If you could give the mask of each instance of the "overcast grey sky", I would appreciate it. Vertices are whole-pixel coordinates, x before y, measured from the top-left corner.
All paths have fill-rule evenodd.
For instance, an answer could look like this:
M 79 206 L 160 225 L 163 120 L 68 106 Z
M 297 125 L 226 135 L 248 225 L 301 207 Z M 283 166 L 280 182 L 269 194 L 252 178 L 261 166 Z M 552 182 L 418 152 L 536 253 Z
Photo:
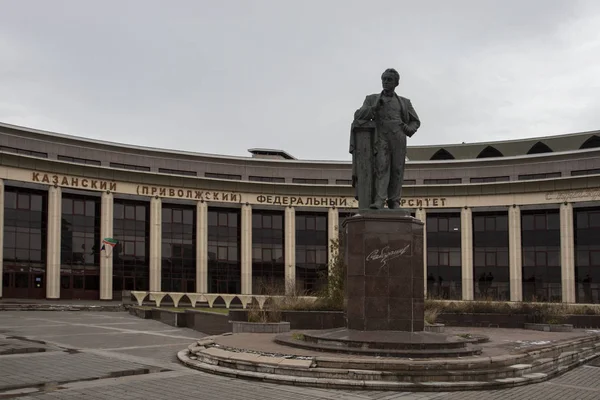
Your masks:
M 220 0 L 0 0 L 0 121 L 74 135 L 147 146 L 232 155 L 247 155 L 248 147 L 280 148 L 301 159 L 349 160 L 348 137 L 352 116 L 367 94 L 381 91 L 380 73 L 392 66 L 402 74 L 397 93 L 411 99 L 423 123 L 408 145 L 502 140 L 600 129 L 600 1 L 544 0 L 422 0 L 418 1 L 384 0 Z

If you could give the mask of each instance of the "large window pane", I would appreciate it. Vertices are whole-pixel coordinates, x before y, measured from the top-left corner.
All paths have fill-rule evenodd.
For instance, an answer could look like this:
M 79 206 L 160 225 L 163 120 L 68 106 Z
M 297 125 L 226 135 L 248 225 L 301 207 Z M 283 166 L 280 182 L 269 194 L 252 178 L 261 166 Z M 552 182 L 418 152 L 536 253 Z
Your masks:
M 208 229 L 209 260 L 208 267 L 208 291 L 212 293 L 241 293 L 240 237 L 241 233 L 239 228 L 240 210 L 212 209 L 208 209 L 208 219 L 210 223 Z M 211 249 L 216 249 L 216 258 L 211 256 Z
M 474 261 L 473 265 L 474 297 L 478 299 L 501 300 L 510 300 L 510 286 L 508 262 L 508 216 L 506 212 L 487 212 L 485 213 L 474 213 L 473 218 L 473 227 L 474 231 L 478 228 L 478 233 L 474 233 L 473 244 L 473 253 Z M 483 220 L 485 223 L 478 222 Z
M 326 214 L 312 213 L 297 213 L 295 218 L 296 226 L 296 288 L 299 292 L 308 294 L 313 293 L 327 283 L 327 272 L 328 268 L 327 251 L 328 247 L 327 222 L 327 218 Z
M 461 253 L 460 212 L 454 213 L 427 213 L 427 248 L 428 252 L 427 257 L 427 297 L 432 298 L 457 299 L 462 299 L 461 262 Z M 484 227 L 484 219 L 479 219 L 477 223 Z

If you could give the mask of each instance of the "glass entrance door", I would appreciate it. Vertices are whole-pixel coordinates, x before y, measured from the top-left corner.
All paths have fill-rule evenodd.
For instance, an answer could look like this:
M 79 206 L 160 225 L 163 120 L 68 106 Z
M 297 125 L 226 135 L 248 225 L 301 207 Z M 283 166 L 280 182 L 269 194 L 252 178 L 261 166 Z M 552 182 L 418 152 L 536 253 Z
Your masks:
M 99 275 L 92 273 L 87 273 L 88 271 L 74 269 L 71 271 L 62 269 L 61 274 L 61 278 L 60 282 L 61 288 L 61 299 L 76 299 L 95 300 L 99 299 Z
M 43 271 L 24 271 L 11 269 L 5 266 L 8 270 L 3 272 L 3 297 L 6 298 L 33 299 L 41 299 L 45 298 L 45 275 Z

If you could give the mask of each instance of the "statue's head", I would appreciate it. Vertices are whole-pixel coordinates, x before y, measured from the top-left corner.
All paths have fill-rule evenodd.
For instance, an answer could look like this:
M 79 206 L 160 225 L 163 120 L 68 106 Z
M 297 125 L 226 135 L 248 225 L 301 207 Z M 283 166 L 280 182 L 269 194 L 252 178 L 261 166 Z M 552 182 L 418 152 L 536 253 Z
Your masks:
M 395 69 L 391 68 L 389 68 L 384 71 L 381 77 L 383 89 L 388 90 L 394 90 L 399 84 L 400 75 L 399 74 Z

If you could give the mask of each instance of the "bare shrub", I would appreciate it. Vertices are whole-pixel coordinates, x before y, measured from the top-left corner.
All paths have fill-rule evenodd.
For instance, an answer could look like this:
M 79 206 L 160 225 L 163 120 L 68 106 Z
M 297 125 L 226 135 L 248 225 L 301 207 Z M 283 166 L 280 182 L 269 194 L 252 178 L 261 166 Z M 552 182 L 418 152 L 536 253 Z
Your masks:
M 437 306 L 433 305 L 430 304 L 429 306 L 425 305 L 424 315 L 424 319 L 427 324 L 435 324 L 438 317 L 441 313 L 442 309 Z

